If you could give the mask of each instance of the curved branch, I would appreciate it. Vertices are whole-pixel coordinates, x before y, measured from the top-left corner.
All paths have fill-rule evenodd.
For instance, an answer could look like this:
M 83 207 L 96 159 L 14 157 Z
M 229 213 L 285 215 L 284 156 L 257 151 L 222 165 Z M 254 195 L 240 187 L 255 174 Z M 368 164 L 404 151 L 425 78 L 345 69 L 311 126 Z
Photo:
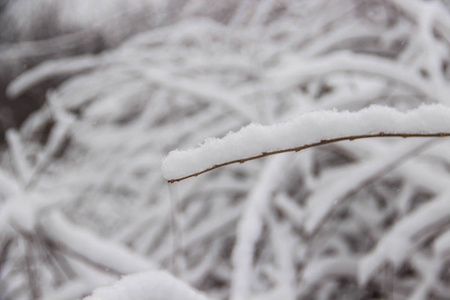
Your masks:
M 167 180 L 167 182 L 172 183 L 178 182 L 189 178 L 194 177 L 218 168 L 228 165 L 238 163 L 243 163 L 248 161 L 257 159 L 272 155 L 289 152 L 298 152 L 305 149 L 319 146 L 337 142 L 341 141 L 348 140 L 352 141 L 358 139 L 372 138 L 383 137 L 400 137 L 404 138 L 415 137 L 445 137 L 450 136 L 450 132 L 445 132 L 422 134 L 418 133 L 414 134 L 404 133 L 387 133 L 382 132 L 375 134 L 365 135 L 349 136 L 331 139 L 322 140 L 319 142 L 305 145 L 293 148 L 286 149 L 268 152 L 264 152 L 259 155 L 231 161 L 215 165 L 207 169 L 179 178 Z
M 378 106 L 372 106 L 356 112 L 342 111 L 315 111 L 304 114 L 290 121 L 266 126 L 255 124 L 250 124 L 237 132 L 231 133 L 220 139 L 209 139 L 196 148 L 183 151 L 173 151 L 162 161 L 162 169 L 164 177 L 170 182 L 174 182 L 189 178 L 229 164 L 240 163 L 279 153 L 297 151 L 321 145 L 347 140 L 380 137 L 441 137 L 450 135 L 450 107 L 442 105 L 423 105 L 415 109 L 405 112 L 401 112 L 393 108 Z

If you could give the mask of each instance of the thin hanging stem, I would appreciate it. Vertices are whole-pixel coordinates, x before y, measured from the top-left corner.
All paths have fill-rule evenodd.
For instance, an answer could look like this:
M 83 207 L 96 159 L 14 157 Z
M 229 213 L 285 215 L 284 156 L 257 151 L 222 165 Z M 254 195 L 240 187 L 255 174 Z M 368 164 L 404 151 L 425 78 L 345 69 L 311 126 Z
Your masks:
M 180 225 L 179 218 L 180 215 L 178 202 L 178 194 L 175 186 L 170 186 L 169 184 L 168 188 L 169 188 L 171 210 L 170 213 L 171 221 L 172 243 L 172 271 L 175 276 L 180 277 L 181 275 L 181 257 L 183 252 L 182 249 L 182 238 Z

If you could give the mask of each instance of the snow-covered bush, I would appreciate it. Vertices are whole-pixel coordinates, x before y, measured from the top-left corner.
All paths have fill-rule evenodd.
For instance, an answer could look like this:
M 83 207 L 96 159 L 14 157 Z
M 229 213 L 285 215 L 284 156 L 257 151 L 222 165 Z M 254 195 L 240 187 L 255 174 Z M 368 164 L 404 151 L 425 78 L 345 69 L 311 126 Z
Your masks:
M 86 299 L 126 299 L 122 292 L 132 288 L 132 299 L 157 299 L 169 285 L 176 300 L 185 289 L 193 298 L 230 299 L 448 299 L 450 230 L 448 138 L 395 138 L 386 136 L 448 135 L 450 17 L 443 3 L 416 0 L 366 1 L 234 1 L 220 8 L 220 19 L 208 1 L 190 1 L 178 22 L 133 36 L 115 49 L 99 54 L 45 62 L 22 75 L 8 86 L 8 94 L 13 99 L 49 78 L 67 78 L 56 90 L 48 91 L 46 105 L 31 116 L 19 131 L 9 130 L 7 135 L 8 149 L 1 153 L 0 188 L 0 294 L 3 299 L 73 299 L 90 295 L 94 289 L 105 285 Z M 171 184 L 166 181 L 193 174 L 229 161 L 243 161 Z M 161 170 L 161 161 L 171 150 L 191 148 L 206 140 L 197 150 L 171 153 L 164 161 L 164 179 Z M 298 150 L 316 144 L 297 153 L 268 155 L 286 149 Z M 200 149 L 207 149 L 199 155 L 187 156 Z M 161 289 L 150 287 L 161 279 Z M 171 270 L 175 278 L 157 269 Z M 259 155 L 263 158 L 245 162 L 250 157 Z M 368 136 L 385 136 L 378 138 L 356 139 Z

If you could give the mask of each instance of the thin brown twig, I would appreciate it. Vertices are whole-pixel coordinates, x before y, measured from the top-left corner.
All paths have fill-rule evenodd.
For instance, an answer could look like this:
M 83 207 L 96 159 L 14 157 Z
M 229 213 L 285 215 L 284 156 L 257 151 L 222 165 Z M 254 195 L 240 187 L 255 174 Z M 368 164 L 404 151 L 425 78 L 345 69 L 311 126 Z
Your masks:
M 195 173 L 179 178 L 167 180 L 167 182 L 172 183 L 178 182 L 189 178 L 194 177 L 218 168 L 228 165 L 236 163 L 243 163 L 248 161 L 257 159 L 265 157 L 272 155 L 284 153 L 289 152 L 298 152 L 305 149 L 328 144 L 342 141 L 347 140 L 352 141 L 358 139 L 372 138 L 383 137 L 400 137 L 404 138 L 417 137 L 445 137 L 450 136 L 450 133 L 445 132 L 435 133 L 415 133 L 411 134 L 405 133 L 387 133 L 382 132 L 375 134 L 361 135 L 341 137 L 340 138 L 328 139 L 322 140 L 318 142 L 297 147 L 280 150 L 265 152 L 258 155 L 246 158 L 230 161 L 224 163 L 218 164 L 206 169 L 199 172 Z

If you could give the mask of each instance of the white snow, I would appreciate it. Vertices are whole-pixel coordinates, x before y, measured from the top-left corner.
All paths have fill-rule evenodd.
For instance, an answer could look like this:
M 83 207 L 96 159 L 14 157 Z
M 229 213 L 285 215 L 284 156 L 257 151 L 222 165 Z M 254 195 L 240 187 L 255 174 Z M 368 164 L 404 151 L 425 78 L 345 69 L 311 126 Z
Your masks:
M 137 272 L 149 270 L 156 268 L 156 264 L 152 262 L 147 258 L 132 251 L 123 245 L 112 242 L 100 237 L 89 231 L 70 223 L 62 214 L 55 211 L 50 213 L 42 225 L 48 236 L 73 252 L 84 257 L 90 261 L 113 270 L 121 274 L 126 274 L 132 272 Z
M 17 98 L 32 87 L 47 80 L 55 77 L 59 75 L 71 75 L 94 68 L 102 63 L 99 59 L 88 55 L 79 57 L 62 59 L 43 63 L 34 69 L 21 75 L 15 79 L 8 85 L 6 93 L 12 99 Z
M 357 259 L 350 257 L 334 257 L 330 258 L 323 258 L 316 260 L 312 261 L 308 267 L 304 271 L 302 279 L 302 284 L 306 286 L 312 286 L 319 283 L 323 278 L 334 277 L 351 277 L 355 275 L 357 271 Z
M 84 300 L 163 300 L 207 300 L 206 297 L 183 282 L 177 279 L 165 271 L 151 271 L 129 275 L 124 277 L 119 281 L 111 286 L 107 287 L 102 287 L 95 290 L 91 296 L 84 298 Z
M 359 273 L 358 275 L 360 283 L 364 284 L 370 279 L 372 274 L 378 270 L 384 263 L 391 262 L 397 269 L 404 262 L 415 248 L 419 246 L 420 237 L 426 235 L 427 231 L 432 231 L 434 226 L 436 232 L 440 230 L 439 224 L 441 224 L 448 219 L 450 212 L 450 204 L 448 200 L 448 192 L 443 194 L 437 199 L 424 205 L 421 210 L 417 210 L 400 220 L 378 243 L 375 249 L 361 260 L 359 266 Z M 437 240 L 439 241 L 433 246 L 440 256 L 445 250 L 447 237 L 444 236 Z
M 253 258 L 255 250 L 256 244 L 262 233 L 263 229 L 263 218 L 269 208 L 270 200 L 278 184 L 285 167 L 290 161 L 289 155 L 275 157 L 268 161 L 258 180 L 258 184 L 253 189 L 249 195 L 237 229 L 235 246 L 233 250 L 232 259 L 234 268 L 231 285 L 231 299 L 236 300 L 243 300 L 249 297 L 251 283 Z
M 436 241 L 434 245 L 434 250 L 438 256 L 445 257 L 450 253 L 450 231 L 447 231 L 447 232 L 441 235 Z
M 36 217 L 39 206 L 36 200 L 43 200 L 34 195 L 29 195 L 20 193 L 10 197 L 12 200 L 3 205 L 0 209 L 0 228 L 2 232 L 6 232 L 12 227 L 29 232 L 33 231 L 36 224 Z
M 162 161 L 162 168 L 163 176 L 168 180 L 179 179 L 214 167 L 229 162 L 237 162 L 266 153 L 312 145 L 324 140 L 330 140 L 339 138 L 366 135 L 374 135 L 382 133 L 389 134 L 434 134 L 450 132 L 450 108 L 445 105 L 422 105 L 416 109 L 405 112 L 401 112 L 395 109 L 381 106 L 371 106 L 358 112 L 318 111 L 306 113 L 288 122 L 265 126 L 258 124 L 251 124 L 234 133 L 230 133 L 221 139 L 212 138 L 195 148 L 182 151 L 176 150 L 169 153 Z
M 6 133 L 6 139 L 10 148 L 11 154 L 11 158 L 16 172 L 22 184 L 25 184 L 29 179 L 31 175 L 31 167 L 28 162 L 25 156 L 24 151 L 23 143 L 19 134 L 15 129 L 9 129 Z

